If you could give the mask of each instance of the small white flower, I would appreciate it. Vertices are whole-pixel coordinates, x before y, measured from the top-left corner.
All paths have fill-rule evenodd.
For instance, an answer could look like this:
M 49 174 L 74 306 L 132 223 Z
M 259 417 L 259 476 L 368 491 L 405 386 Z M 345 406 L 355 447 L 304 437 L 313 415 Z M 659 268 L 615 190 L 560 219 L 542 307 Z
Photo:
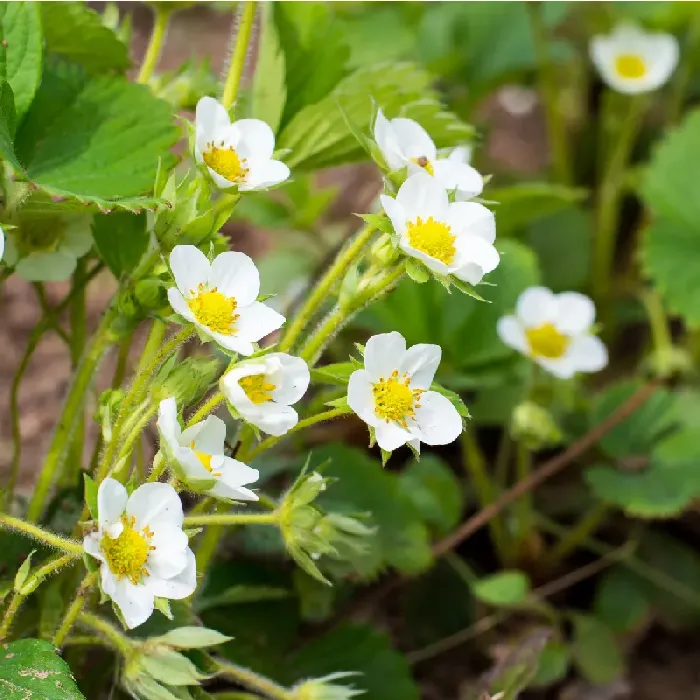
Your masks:
M 226 433 L 226 424 L 216 416 L 210 416 L 183 431 L 178 421 L 176 399 L 171 397 L 160 402 L 157 425 L 161 440 L 161 447 L 175 469 L 181 473 L 183 480 L 196 486 L 197 482 L 209 483 L 214 479 L 216 483 L 208 489 L 208 493 L 213 496 L 235 500 L 258 500 L 257 495 L 243 485 L 256 482 L 259 476 L 259 471 L 239 461 L 224 455 L 224 448 Z
M 210 265 L 206 256 L 193 245 L 177 245 L 170 254 L 170 265 L 176 286 L 168 290 L 168 299 L 173 309 L 224 348 L 248 356 L 254 352 L 253 344 L 282 326 L 286 318 L 257 300 L 260 286 L 259 273 L 253 261 L 245 254 L 238 252 L 225 252 L 218 255 Z
M 406 350 L 406 341 L 400 333 L 393 332 L 370 337 L 365 348 L 365 368 L 351 373 L 348 386 L 348 405 L 362 420 L 375 429 L 377 443 L 384 450 L 391 451 L 408 442 L 417 450 L 421 441 L 429 445 L 443 445 L 454 441 L 462 431 L 462 421 L 456 409 L 447 398 L 437 392 L 429 390 L 441 358 L 441 349 L 438 345 L 418 344 Z
M 401 187 L 395 199 L 381 194 L 382 206 L 389 217 L 399 238 L 399 247 L 408 255 L 421 261 L 431 270 L 442 275 L 452 275 L 473 285 L 478 284 L 484 275 L 496 268 L 499 262 L 499 255 L 494 246 L 496 228 L 494 214 L 483 205 L 475 202 L 449 202 L 447 192 L 435 179 L 424 173 L 416 173 L 408 178 Z
M 298 414 L 290 405 L 299 401 L 308 388 L 310 377 L 308 366 L 303 359 L 283 353 L 270 353 L 257 360 L 244 363 L 227 372 L 221 381 L 221 388 L 227 399 L 244 419 L 270 435 L 279 436 L 285 434 L 298 423 Z
M 616 27 L 612 34 L 605 36 L 594 36 L 590 44 L 590 52 L 591 58 L 602 78 L 611 88 L 621 93 L 634 94 L 649 92 L 657 89 L 666 83 L 678 64 L 679 52 L 677 39 L 673 35 L 662 33 L 648 33 L 634 25 L 624 24 Z
M 100 485 L 98 491 L 98 530 L 84 537 L 84 550 L 101 562 L 100 569 L 102 589 L 119 608 L 128 627 L 133 628 L 145 622 L 154 611 L 154 598 L 159 597 L 179 600 L 190 596 L 196 588 L 196 564 L 194 555 L 188 545 L 188 537 L 182 530 L 183 512 L 180 500 L 173 487 L 164 483 L 148 483 L 141 486 L 128 496 L 125 487 L 114 479 L 107 478 Z
M 378 112 L 374 127 L 375 140 L 391 171 L 407 167 L 409 175 L 418 172 L 424 172 L 434 177 L 445 190 L 456 190 L 456 197 L 458 201 L 472 198 L 480 194 L 483 188 L 483 180 L 480 174 L 464 160 L 458 157 L 453 158 L 439 159 L 436 146 L 426 131 L 414 120 L 403 118 L 388 120 L 380 109 Z
M 202 97 L 196 107 L 195 159 L 198 164 L 206 164 L 209 173 L 217 186 L 224 189 L 234 187 L 244 191 L 265 189 L 284 181 L 289 177 L 290 171 L 284 163 L 272 159 L 274 148 L 274 135 L 269 125 L 259 119 L 242 119 L 231 123 L 227 110 L 216 100 L 210 97 Z
M 550 373 L 560 378 L 570 378 L 577 372 L 596 372 L 607 366 L 608 356 L 606 348 L 600 339 L 590 333 L 595 317 L 595 306 L 587 296 L 573 292 L 555 294 L 543 287 L 531 287 L 523 292 L 518 299 L 515 315 L 502 317 L 498 322 L 497 332 L 504 343 L 531 358 Z
M 78 259 L 87 254 L 92 245 L 92 215 L 62 215 L 58 217 L 29 217 L 21 220 L 18 227 L 8 233 L 4 246 L 5 263 L 14 268 L 18 275 L 28 281 L 63 281 L 68 279 L 75 270 Z

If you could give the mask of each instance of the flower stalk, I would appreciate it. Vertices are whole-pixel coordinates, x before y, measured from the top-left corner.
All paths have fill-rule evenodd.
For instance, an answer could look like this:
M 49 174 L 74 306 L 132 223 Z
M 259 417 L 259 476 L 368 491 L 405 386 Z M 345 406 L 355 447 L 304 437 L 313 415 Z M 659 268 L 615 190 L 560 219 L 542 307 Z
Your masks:
M 233 53 L 222 95 L 222 103 L 225 109 L 229 110 L 236 101 L 240 83 L 244 68 L 255 17 L 256 7 L 255 2 L 248 1 L 243 3 L 237 28 Z

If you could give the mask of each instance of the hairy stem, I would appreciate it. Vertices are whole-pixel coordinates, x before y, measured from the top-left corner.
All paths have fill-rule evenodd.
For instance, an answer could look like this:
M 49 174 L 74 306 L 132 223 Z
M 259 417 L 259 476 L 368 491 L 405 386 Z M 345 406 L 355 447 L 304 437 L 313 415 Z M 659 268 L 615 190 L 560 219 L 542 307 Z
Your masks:
M 146 53 L 142 62 L 137 80 L 138 83 L 144 84 L 149 81 L 157 65 L 165 42 L 171 11 L 156 5 L 154 8 L 154 22 Z
M 250 514 L 246 513 L 226 514 L 211 514 L 186 516 L 184 519 L 184 526 L 189 527 L 194 527 L 212 525 L 239 525 L 266 524 L 277 525 L 279 521 L 279 516 L 277 512 L 272 513 Z
M 229 68 L 222 95 L 222 104 L 228 111 L 237 99 L 240 82 L 245 65 L 247 53 L 255 17 L 256 6 L 254 2 L 248 1 L 243 4 L 240 14 L 240 20 L 237 24 L 234 47 Z
M 105 620 L 94 614 L 83 611 L 78 614 L 78 623 L 91 629 L 107 640 L 112 646 L 124 656 L 127 657 L 131 655 L 133 649 L 131 640 L 116 628 Z
M 79 586 L 75 596 L 52 640 L 52 644 L 59 649 L 62 646 L 66 637 L 72 628 L 76 621 L 85 604 L 87 595 L 92 588 L 97 579 L 98 572 L 88 572 Z
M 83 549 L 82 544 L 78 542 L 49 532 L 37 526 L 6 514 L 0 514 L 0 528 L 5 528 L 14 530 L 22 533 L 53 548 L 61 550 L 65 552 L 82 555 Z
M 273 700 L 292 700 L 293 696 L 292 692 L 279 685 L 273 681 L 250 670 L 227 661 L 223 661 L 219 659 L 215 659 L 218 669 L 219 675 L 227 678 L 247 688 Z
M 187 428 L 203 420 L 213 412 L 225 399 L 224 395 L 219 391 L 218 391 L 201 405 L 191 417 L 187 421 Z

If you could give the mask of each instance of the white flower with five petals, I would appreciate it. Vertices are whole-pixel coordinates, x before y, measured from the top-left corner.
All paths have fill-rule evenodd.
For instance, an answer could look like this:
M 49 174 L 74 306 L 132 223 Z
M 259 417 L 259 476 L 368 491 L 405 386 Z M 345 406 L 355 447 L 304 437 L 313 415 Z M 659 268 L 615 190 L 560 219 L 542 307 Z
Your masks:
M 259 471 L 224 454 L 226 427 L 225 422 L 215 416 L 209 416 L 204 420 L 182 430 L 178 420 L 176 399 L 171 397 L 160 402 L 157 425 L 161 441 L 161 448 L 182 480 L 196 488 L 198 482 L 205 484 L 216 482 L 206 490 L 215 497 L 237 500 L 258 500 L 257 494 L 244 486 L 258 481 Z
M 418 450 L 420 441 L 430 445 L 448 444 L 458 437 L 463 427 L 461 417 L 450 401 L 430 388 L 441 358 L 441 349 L 438 345 L 418 344 L 407 349 L 405 340 L 399 332 L 374 335 L 367 342 L 364 355 L 365 367 L 352 373 L 349 379 L 347 400 L 350 407 L 364 422 L 374 429 L 378 445 L 385 451 L 392 451 L 407 443 Z
M 181 502 L 173 487 L 163 483 L 148 483 L 139 487 L 129 497 L 124 486 L 115 480 L 107 477 L 98 488 L 98 530 L 84 537 L 84 551 L 99 560 L 102 591 L 117 605 L 128 627 L 133 628 L 145 622 L 153 612 L 155 597 L 179 600 L 190 596 L 196 588 L 196 568 L 195 557 L 188 545 L 188 537 L 182 529 L 183 513 Z
M 204 164 L 216 185 L 224 190 L 235 186 L 241 191 L 265 189 L 289 179 L 290 170 L 285 164 L 272 158 L 274 150 L 274 135 L 269 125 L 259 119 L 242 119 L 232 123 L 226 109 L 214 98 L 204 97 L 199 100 L 196 109 L 195 142 L 195 159 L 198 164 Z
M 374 131 L 375 140 L 388 166 L 393 171 L 407 166 L 409 175 L 418 172 L 424 172 L 434 177 L 445 190 L 455 190 L 458 201 L 472 198 L 480 194 L 483 188 L 483 178 L 463 157 L 464 151 L 460 150 L 446 158 L 439 158 L 435 144 L 422 126 L 413 120 L 404 118 L 387 119 L 380 109 L 375 120 Z
M 258 359 L 241 364 L 230 370 L 221 380 L 222 391 L 228 401 L 246 421 L 256 426 L 265 433 L 276 436 L 283 435 L 298 423 L 298 413 L 290 406 L 302 398 L 309 386 L 310 374 L 307 364 L 303 359 L 283 353 L 271 353 Z
M 608 358 L 606 347 L 600 339 L 590 333 L 595 317 L 595 305 L 587 296 L 574 292 L 555 294 L 545 287 L 531 287 L 523 292 L 517 300 L 516 314 L 500 318 L 497 325 L 497 332 L 504 343 L 532 359 L 550 373 L 559 378 L 570 378 L 577 372 L 596 372 L 607 366 Z
M 168 299 L 173 309 L 224 348 L 248 356 L 254 353 L 253 344 L 281 327 L 285 320 L 283 316 L 261 302 L 256 301 L 260 287 L 259 273 L 253 261 L 245 254 L 238 252 L 225 252 L 218 255 L 211 264 L 203 253 L 193 245 L 177 245 L 170 254 L 170 265 L 176 286 L 168 290 Z
M 677 66 L 679 55 L 678 41 L 673 35 L 662 33 L 648 33 L 635 25 L 624 24 L 618 26 L 610 35 L 593 37 L 590 44 L 591 58 L 602 78 L 611 88 L 621 93 L 634 94 L 646 93 L 658 89 L 667 82 Z
M 478 284 L 485 274 L 495 269 L 499 262 L 499 255 L 494 246 L 496 228 L 494 214 L 483 205 L 475 202 L 449 202 L 446 190 L 433 178 L 423 173 L 416 173 L 408 178 L 400 188 L 395 199 L 381 194 L 381 204 L 392 223 L 399 240 L 398 245 L 406 254 L 419 260 L 435 273 L 454 276 L 473 285 Z

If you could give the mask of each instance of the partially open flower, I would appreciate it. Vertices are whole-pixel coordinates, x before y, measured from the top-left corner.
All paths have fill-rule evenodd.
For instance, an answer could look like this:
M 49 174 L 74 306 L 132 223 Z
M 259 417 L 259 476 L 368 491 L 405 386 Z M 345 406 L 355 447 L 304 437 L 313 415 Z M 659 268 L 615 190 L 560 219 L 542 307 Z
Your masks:
M 480 194 L 483 188 L 483 180 L 480 174 L 462 158 L 463 151 L 458 151 L 456 157 L 438 158 L 436 146 L 424 128 L 412 119 L 400 118 L 388 120 L 380 109 L 377 115 L 374 127 L 375 140 L 390 169 L 396 170 L 407 166 L 409 175 L 418 172 L 423 172 L 434 177 L 444 190 L 456 190 L 457 201 L 471 198 Z
M 560 378 L 570 378 L 577 372 L 597 372 L 607 365 L 608 355 L 605 346 L 600 339 L 590 333 L 595 317 L 595 306 L 587 296 L 573 292 L 567 292 L 556 295 L 544 287 L 531 287 L 523 292 L 518 299 L 515 315 L 502 317 L 498 322 L 497 331 L 502 341 L 506 344 L 531 358 L 550 373 Z
M 261 302 L 256 301 L 260 286 L 259 273 L 253 261 L 245 254 L 238 252 L 225 252 L 218 255 L 211 264 L 203 253 L 193 245 L 179 245 L 174 248 L 170 256 L 170 264 L 176 287 L 168 288 L 168 298 L 173 309 L 224 348 L 248 356 L 254 352 L 253 344 L 279 328 L 285 321 L 284 317 Z
M 196 587 L 196 564 L 194 555 L 188 545 L 188 536 L 182 531 L 183 513 L 181 501 L 172 486 L 162 483 L 148 483 L 139 487 L 129 497 L 124 486 L 115 480 L 107 477 L 100 485 L 98 491 L 98 529 L 84 538 L 84 551 L 99 560 L 102 589 L 117 605 L 128 627 L 133 628 L 145 622 L 154 611 L 154 597 L 182 599 L 191 595 Z
M 205 420 L 195 424 L 183 431 L 178 421 L 176 401 L 173 397 L 160 402 L 158 420 L 157 424 L 162 448 L 180 479 L 196 488 L 201 487 L 213 496 L 236 500 L 258 500 L 257 494 L 243 486 L 257 481 L 260 472 L 239 461 L 224 455 L 226 428 L 225 422 L 215 416 L 208 416 Z
M 195 159 L 198 164 L 205 164 L 210 175 L 217 186 L 224 189 L 235 187 L 242 191 L 266 189 L 287 179 L 290 173 L 289 169 L 283 162 L 272 159 L 274 148 L 274 135 L 269 125 L 259 119 L 243 119 L 231 123 L 227 110 L 214 98 L 204 97 L 199 100 L 196 110 Z
M 395 199 L 385 195 L 381 195 L 381 203 L 391 221 L 398 239 L 398 245 L 404 253 L 419 260 L 432 271 L 441 275 L 452 275 L 473 285 L 478 284 L 484 275 L 497 267 L 500 257 L 494 246 L 496 231 L 494 214 L 482 204 L 471 202 L 449 203 L 446 190 L 433 178 L 423 173 L 418 173 L 409 177 L 401 187 Z
M 441 358 L 441 349 L 438 345 L 418 344 L 406 350 L 406 341 L 400 333 L 392 332 L 371 337 L 365 347 L 365 369 L 357 370 L 350 375 L 348 387 L 348 404 L 359 417 L 375 430 L 377 443 L 384 451 L 392 451 L 409 442 L 417 450 L 421 441 L 431 446 L 447 444 L 459 437 L 463 427 L 460 415 L 450 401 L 439 393 L 429 390 Z
M 283 353 L 271 353 L 258 359 L 238 365 L 225 374 L 221 381 L 221 387 L 225 397 L 244 419 L 270 435 L 279 436 L 284 434 L 298 423 L 298 413 L 290 406 L 302 398 L 309 385 L 310 375 L 307 364 L 303 359 Z
M 593 37 L 590 46 L 591 58 L 602 78 L 611 88 L 621 93 L 634 94 L 649 92 L 657 89 L 666 83 L 675 69 L 678 62 L 679 54 L 678 42 L 673 35 L 662 33 L 648 33 L 635 25 L 625 24 L 617 27 L 610 35 Z

